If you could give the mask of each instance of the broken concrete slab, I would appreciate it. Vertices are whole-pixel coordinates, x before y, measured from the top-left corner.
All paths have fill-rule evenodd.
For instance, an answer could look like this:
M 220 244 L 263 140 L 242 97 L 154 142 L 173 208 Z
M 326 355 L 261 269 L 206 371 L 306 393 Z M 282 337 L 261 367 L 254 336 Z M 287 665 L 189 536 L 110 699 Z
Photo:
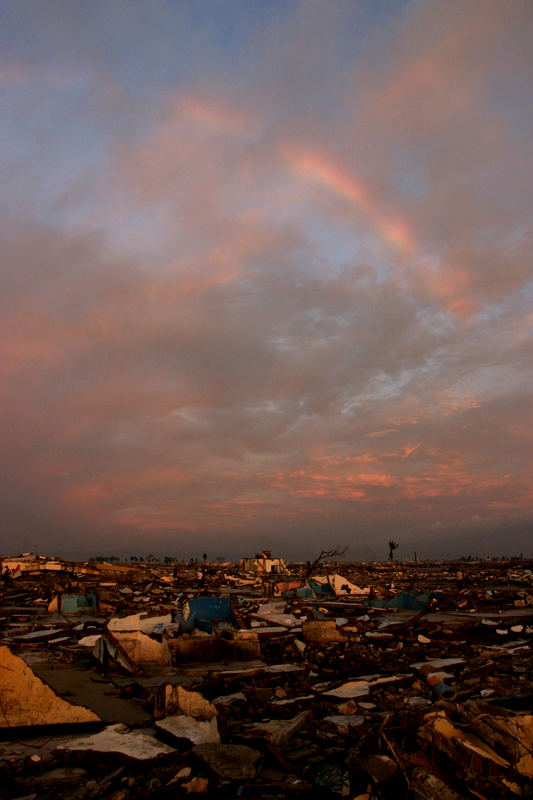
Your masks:
M 174 755 L 177 750 L 160 742 L 152 736 L 140 730 L 131 730 L 120 724 L 107 727 L 102 731 L 91 736 L 73 738 L 70 742 L 61 745 L 59 749 L 66 752 L 83 752 L 88 751 L 96 753 L 113 753 L 136 761 L 149 762 L 162 757 Z
M 353 680 L 336 687 L 323 692 L 323 696 L 328 698 L 344 700 L 354 698 L 367 697 L 370 692 L 369 683 L 365 680 Z
M 193 751 L 194 755 L 201 759 L 216 776 L 224 780 L 250 780 L 255 778 L 260 763 L 262 759 L 262 753 L 245 745 L 229 744 L 206 744 L 194 746 Z
M 168 716 L 163 719 L 155 722 L 156 727 L 178 741 L 185 740 L 195 745 L 206 744 L 210 743 L 215 744 L 219 744 L 221 740 L 218 729 L 216 716 L 209 720 L 198 720 L 193 717 L 181 714 L 183 715 L 178 715 Z
M 2 714 L 0 718 L 0 728 L 10 728 L 24 726 L 93 723 L 102 721 L 95 713 L 84 707 L 71 704 L 60 697 L 34 673 L 30 666 L 21 658 L 13 654 L 7 646 L 0 646 L 0 669 L 2 680 Z
M 448 667 L 457 666 L 465 664 L 465 660 L 462 658 L 442 658 L 440 659 L 434 659 L 426 661 L 414 663 L 410 665 L 411 668 L 426 673 L 448 668 Z
M 258 638 L 272 637 L 281 634 L 286 634 L 288 631 L 287 627 L 279 625 L 265 625 L 258 621 L 251 620 L 251 626 Z M 297 629 L 293 629 L 295 632 Z
M 46 629 L 33 631 L 29 633 L 14 635 L 10 638 L 15 642 L 22 644 L 38 644 L 56 641 L 65 636 L 65 630 L 62 628 L 58 628 Z
M 303 675 L 306 671 L 305 667 L 297 664 L 282 663 L 280 664 L 273 664 L 266 666 L 263 671 L 266 674 L 271 674 L 286 675 L 290 674 L 295 675 Z
M 283 719 L 280 720 L 276 719 L 263 723 L 253 723 L 247 728 L 253 732 L 258 732 L 266 736 L 271 743 L 277 746 L 281 746 L 287 743 L 291 737 L 305 725 L 310 715 L 310 711 L 303 711 L 292 718 L 287 720 Z
M 316 698 L 314 694 L 310 694 L 306 695 L 295 695 L 297 696 L 273 700 L 270 704 L 271 707 L 277 709 L 286 707 L 289 708 L 292 706 L 308 705 L 313 702 Z
M 410 683 L 413 678 L 413 673 L 405 673 L 397 675 L 365 675 L 360 677 L 361 680 L 367 681 L 370 689 L 380 688 L 392 684 L 396 684 L 399 686 L 405 684 Z

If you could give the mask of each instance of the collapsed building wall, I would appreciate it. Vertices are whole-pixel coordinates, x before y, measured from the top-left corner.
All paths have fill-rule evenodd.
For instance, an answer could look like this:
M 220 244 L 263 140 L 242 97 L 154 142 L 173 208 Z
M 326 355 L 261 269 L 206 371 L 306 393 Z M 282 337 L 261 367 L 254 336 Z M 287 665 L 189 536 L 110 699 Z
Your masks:
M 34 673 L 31 668 L 22 658 L 13 654 L 7 646 L 0 646 L 0 668 L 1 702 L 0 728 L 24 727 L 38 725 L 70 724 L 100 722 L 100 718 L 93 712 L 81 706 L 71 704 L 61 698 Z

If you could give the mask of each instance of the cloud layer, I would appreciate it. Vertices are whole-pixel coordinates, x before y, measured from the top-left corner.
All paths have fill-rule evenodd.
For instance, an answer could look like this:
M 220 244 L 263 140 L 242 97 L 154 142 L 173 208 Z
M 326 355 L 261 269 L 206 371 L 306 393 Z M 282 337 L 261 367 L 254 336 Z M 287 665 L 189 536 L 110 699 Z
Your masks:
M 1 317 L 2 510 L 0 552 L 30 548 L 91 555 L 96 552 L 237 555 L 268 546 L 291 557 L 312 555 L 326 543 L 349 544 L 352 558 L 384 558 L 389 537 L 422 555 L 454 555 L 471 548 L 505 553 L 506 544 L 527 552 L 532 507 L 532 157 L 530 3 L 432 1 L 424 3 L 278 3 L 227 8 L 156 4 L 95 5 L 91 15 L 62 3 L 7 4 L 6 59 L 0 78 L 7 99 L 2 138 L 6 179 L 0 199 L 4 232 L 0 295 Z

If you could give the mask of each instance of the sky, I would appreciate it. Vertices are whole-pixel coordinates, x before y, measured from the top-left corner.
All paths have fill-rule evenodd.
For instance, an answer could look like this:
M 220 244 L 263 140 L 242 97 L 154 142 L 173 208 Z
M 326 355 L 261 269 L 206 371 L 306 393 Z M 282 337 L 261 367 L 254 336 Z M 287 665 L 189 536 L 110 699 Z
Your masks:
M 386 559 L 390 538 L 399 543 L 396 558 L 533 554 L 533 48 L 533 6 L 529 0 L 113 0 L 0 0 L 1 175 L 0 366 L 0 555 L 30 550 L 67 557 L 143 554 L 237 558 L 267 548 L 286 558 L 313 558 L 324 548 L 348 546 L 348 559 Z

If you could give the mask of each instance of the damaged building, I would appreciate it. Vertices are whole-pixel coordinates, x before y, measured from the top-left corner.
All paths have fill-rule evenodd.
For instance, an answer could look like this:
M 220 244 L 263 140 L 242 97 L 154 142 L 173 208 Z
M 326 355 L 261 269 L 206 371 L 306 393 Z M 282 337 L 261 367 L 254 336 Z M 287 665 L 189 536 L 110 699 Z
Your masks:
M 285 562 L 282 558 L 273 558 L 269 549 L 257 554 L 252 558 L 243 558 L 240 562 L 240 570 L 245 573 L 249 572 L 255 575 L 284 574 L 288 572 Z

